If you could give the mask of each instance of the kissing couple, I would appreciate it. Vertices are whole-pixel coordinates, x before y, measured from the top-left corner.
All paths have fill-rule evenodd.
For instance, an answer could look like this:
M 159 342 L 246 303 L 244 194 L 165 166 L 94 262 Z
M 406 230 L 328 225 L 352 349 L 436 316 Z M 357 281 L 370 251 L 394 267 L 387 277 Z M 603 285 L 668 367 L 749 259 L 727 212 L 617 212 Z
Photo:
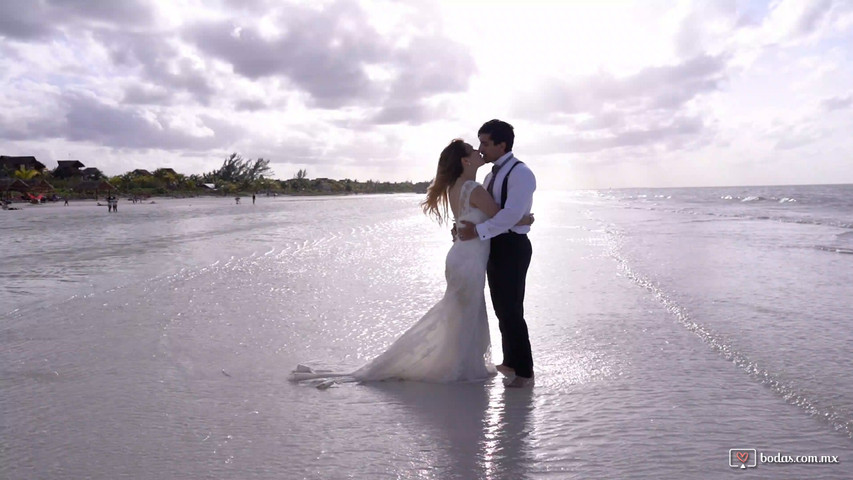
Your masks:
M 505 376 L 504 385 L 510 388 L 532 387 L 534 376 L 532 354 L 523 306 L 526 277 L 533 250 L 527 235 L 534 220 L 531 211 L 536 182 L 533 172 L 513 155 L 514 129 L 509 123 L 495 119 L 485 123 L 478 131 L 479 149 L 459 139 L 453 140 L 440 154 L 436 174 L 421 205 L 424 211 L 443 224 L 451 216 L 456 220 L 451 231 L 454 240 L 445 260 L 446 291 L 443 297 L 419 320 L 373 360 L 355 371 L 347 373 L 314 370 L 301 364 L 290 374 L 293 381 L 321 379 L 320 389 L 341 381 L 377 381 L 394 379 L 441 383 L 481 381 L 499 372 Z M 484 290 L 487 279 L 500 330 L 503 362 L 495 367 L 491 360 L 491 346 Z M 486 163 L 492 163 L 491 172 L 485 176 L 484 186 L 476 181 L 477 170 Z

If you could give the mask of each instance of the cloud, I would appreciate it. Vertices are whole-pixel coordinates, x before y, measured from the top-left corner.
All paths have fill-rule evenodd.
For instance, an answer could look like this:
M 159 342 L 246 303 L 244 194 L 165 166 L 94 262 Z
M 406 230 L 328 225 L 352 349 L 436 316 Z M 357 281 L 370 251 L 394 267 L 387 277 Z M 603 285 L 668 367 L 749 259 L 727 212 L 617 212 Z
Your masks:
M 706 129 L 703 120 L 697 117 L 684 117 L 680 116 L 661 123 L 643 127 L 618 128 L 599 131 L 594 133 L 583 132 L 579 133 L 570 132 L 549 135 L 538 141 L 531 143 L 531 147 L 527 149 L 530 153 L 544 155 L 564 153 L 588 153 L 627 147 L 641 147 L 657 145 L 667 149 L 685 148 L 691 144 L 688 139 L 695 138 Z
M 308 95 L 313 106 L 329 109 L 351 106 L 380 107 L 371 120 L 377 123 L 419 123 L 427 120 L 433 111 L 421 104 L 431 96 L 464 91 L 476 70 L 473 58 L 464 46 L 441 36 L 414 34 L 411 40 L 400 46 L 394 37 L 380 35 L 372 25 L 364 10 L 356 2 L 338 1 L 322 9 L 290 6 L 276 14 L 281 33 L 277 35 L 264 34 L 259 27 L 225 21 L 198 23 L 187 28 L 181 36 L 205 54 L 229 63 L 237 74 L 253 80 L 268 77 L 280 77 Z M 380 77 L 371 76 L 371 70 L 383 71 Z
M 677 65 L 649 67 L 629 76 L 620 78 L 604 73 L 574 81 L 567 81 L 552 79 L 544 83 L 535 95 L 529 95 L 516 104 L 515 113 L 532 118 L 540 118 L 544 115 L 585 113 L 598 114 L 610 108 L 633 111 L 647 109 L 677 110 L 696 96 L 717 90 L 725 77 L 725 63 L 721 57 L 698 56 Z
M 302 90 L 309 93 L 319 107 L 334 108 L 349 104 L 361 99 L 367 100 L 375 97 L 377 93 L 362 65 L 380 62 L 389 55 L 389 46 L 370 26 L 363 12 L 355 3 L 343 1 L 323 10 L 292 5 L 278 14 L 283 33 L 270 39 L 254 26 L 236 25 L 229 21 L 199 23 L 187 28 L 182 36 L 202 52 L 232 65 L 236 73 L 250 79 L 279 75 L 285 77 Z
M 65 122 L 60 125 L 54 125 L 40 131 L 32 130 L 28 133 L 33 137 L 54 137 L 61 136 L 72 141 L 89 142 L 114 148 L 147 149 L 157 148 L 167 150 L 192 150 L 199 151 L 218 148 L 226 148 L 246 133 L 243 129 L 224 121 L 208 115 L 194 116 L 191 125 L 181 124 L 180 119 L 134 107 L 107 104 L 88 94 L 75 92 L 66 92 L 59 101 L 65 108 Z
M 816 31 L 827 17 L 833 6 L 833 0 L 816 0 L 818 1 L 803 2 L 800 4 L 802 8 L 792 24 L 792 33 L 796 35 L 807 35 Z M 792 4 L 789 0 L 788 4 Z
M 295 98 L 304 108 L 347 112 L 352 117 L 348 122 L 365 130 L 375 125 L 403 124 L 418 125 L 444 116 L 448 110 L 434 98 L 467 90 L 469 79 L 477 70 L 467 47 L 441 36 L 437 20 L 395 25 L 392 32 L 379 33 L 370 14 L 355 0 L 337 0 L 320 5 L 290 4 L 262 0 L 221 5 L 228 10 L 205 10 L 189 23 L 168 21 L 171 7 L 147 2 L 118 2 L 46 0 L 34 3 L 15 1 L 0 4 L 0 35 L 12 35 L 27 42 L 4 48 L 9 57 L 32 54 L 34 48 L 44 59 L 64 64 L 58 83 L 68 83 L 106 99 L 104 106 L 120 100 L 128 106 L 161 106 L 164 111 L 203 106 L 256 112 L 291 104 Z M 401 22 L 416 20 L 421 7 L 406 7 Z M 7 135 L 26 131 L 18 127 L 3 129 Z M 101 78 L 113 78 L 105 85 Z M 30 68 L 39 68 L 35 59 Z M 76 100 L 67 105 L 79 106 Z
M 415 103 L 408 103 L 410 104 L 390 105 L 384 107 L 370 119 L 369 123 L 382 125 L 387 124 L 410 123 L 416 125 L 427 121 L 435 116 L 426 106 Z
M 189 93 L 202 104 L 208 103 L 217 90 L 211 78 L 214 72 L 207 70 L 204 63 L 195 61 L 180 53 L 179 47 L 170 37 L 154 32 L 128 32 L 108 30 L 95 31 L 95 37 L 108 51 L 111 59 L 120 72 L 133 73 L 141 69 L 141 78 L 161 88 L 167 88 L 173 92 L 182 91 Z
M 851 10 L 851 3 L 845 0 L 819 0 L 811 1 L 789 0 L 782 0 L 774 4 L 759 28 L 759 42 L 765 45 L 778 43 L 792 44 L 823 35 L 829 31 L 834 22 L 842 17 Z
M 52 0 L 4 0 L 0 5 L 0 36 L 20 40 L 46 39 L 58 33 L 65 27 L 79 26 L 109 25 L 113 28 L 118 28 L 124 25 L 149 25 L 153 23 L 154 15 L 150 2 L 129 0 L 115 1 L 84 0 L 74 1 Z
M 616 148 L 649 145 L 662 145 L 666 148 L 680 148 L 691 144 L 684 139 L 694 137 L 696 142 L 708 124 L 700 115 L 689 108 L 690 102 L 702 95 L 717 91 L 726 77 L 725 63 L 722 57 L 698 56 L 675 65 L 648 67 L 632 75 L 620 78 L 604 73 L 572 81 L 550 80 L 541 89 L 541 93 L 526 98 L 516 105 L 516 112 L 533 121 L 546 122 L 563 130 L 561 134 L 539 146 L 536 152 L 546 154 L 562 152 L 570 153 L 591 152 Z
M 467 90 L 470 78 L 476 73 L 476 65 L 471 55 L 464 47 L 449 39 L 434 36 L 417 38 L 406 48 L 394 52 L 396 67 L 399 73 L 391 86 L 382 109 L 370 120 L 376 124 L 399 123 L 407 123 L 415 125 L 446 115 L 449 110 L 444 106 L 428 105 L 427 100 L 434 95 L 463 92 Z
M 768 132 L 767 137 L 775 142 L 774 146 L 775 150 L 783 151 L 795 149 L 803 146 L 812 144 L 826 137 L 828 133 L 816 122 L 814 118 L 803 118 L 797 121 L 785 121 L 777 120 Z
M 235 103 L 235 108 L 239 111 L 254 111 L 263 110 L 269 107 L 268 106 L 267 103 L 261 100 L 245 99 L 239 100 Z
M 20 40 L 27 40 L 49 36 L 54 31 L 54 27 L 40 15 L 39 9 L 39 5 L 27 0 L 10 0 L 8 1 L 0 2 L 0 36 Z
M 172 93 L 164 88 L 159 86 L 139 83 L 128 86 L 124 92 L 123 104 L 167 104 L 174 98 Z
M 604 111 L 594 116 L 581 120 L 574 124 L 574 129 L 579 131 L 596 130 L 612 130 L 621 128 L 625 125 L 626 119 L 621 113 L 614 110 L 607 111 Z
M 853 104 L 853 94 L 849 94 L 845 96 L 838 96 L 826 98 L 821 102 L 822 107 L 827 111 L 840 110 L 850 108 Z
M 208 72 L 182 55 L 174 41 L 175 34 L 163 30 L 157 23 L 159 13 L 154 3 L 140 0 L 124 0 L 115 2 L 95 0 L 65 1 L 61 0 L 12 0 L 0 2 L 0 36 L 27 42 L 30 46 L 56 44 L 61 48 L 84 48 L 101 47 L 107 50 L 116 66 L 132 71 L 141 65 L 143 69 L 143 78 L 162 87 L 190 92 L 202 103 L 207 102 L 215 91 L 208 79 Z M 128 93 L 131 101 L 151 102 L 157 99 L 137 89 Z M 93 66 L 73 64 L 69 67 L 79 67 L 84 70 Z M 84 40 L 90 36 L 97 44 L 91 45 Z
M 737 27 L 749 25 L 748 14 L 740 11 L 734 0 L 712 0 L 696 2 L 690 5 L 688 12 L 682 21 L 674 38 L 675 50 L 681 58 L 691 58 L 701 55 L 718 55 L 729 48 L 728 38 Z
M 583 163 L 611 161 L 614 168 L 643 168 L 664 157 L 681 161 L 722 155 L 730 158 L 797 157 L 807 151 L 825 151 L 827 158 L 846 159 L 853 97 L 843 79 L 849 71 L 853 3 L 842 0 L 739 2 L 735 0 L 697 0 L 653 6 L 644 1 L 623 5 L 583 5 L 577 2 L 538 2 L 522 7 L 496 3 L 485 10 L 469 2 L 369 0 L 219 0 L 214 2 L 153 0 L 7 0 L 0 5 L 0 138 L 9 152 L 50 151 L 61 156 L 85 154 L 124 169 L 131 160 L 143 165 L 147 158 L 176 159 L 208 172 L 230 152 L 272 159 L 285 176 L 307 166 L 315 175 L 390 179 L 432 175 L 435 151 L 454 135 L 470 136 L 485 118 L 507 118 L 519 128 L 522 153 L 532 162 L 583 157 Z M 513 18 L 509 34 L 492 26 Z M 699 184 L 708 173 L 692 162 Z
M 397 50 L 394 56 L 400 73 L 393 85 L 390 97 L 394 100 L 411 100 L 442 93 L 463 91 L 467 89 L 470 77 L 476 72 L 475 62 L 464 46 L 443 37 L 432 36 L 416 38 L 407 48 Z

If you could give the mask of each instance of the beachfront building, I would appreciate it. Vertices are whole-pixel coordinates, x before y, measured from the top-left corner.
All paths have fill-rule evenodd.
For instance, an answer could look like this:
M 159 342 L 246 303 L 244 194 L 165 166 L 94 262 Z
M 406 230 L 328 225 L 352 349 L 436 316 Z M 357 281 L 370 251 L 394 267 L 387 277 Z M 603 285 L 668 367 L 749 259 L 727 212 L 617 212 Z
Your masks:
M 106 177 L 101 171 L 101 170 L 95 167 L 87 167 L 82 170 L 82 174 L 83 178 L 90 180 L 100 180 Z
M 0 156 L 0 171 L 6 174 L 13 172 L 22 168 L 29 170 L 35 170 L 42 174 L 46 168 L 45 165 L 38 161 L 32 156 Z
M 77 160 L 58 160 L 58 166 L 53 170 L 52 174 L 54 178 L 65 179 L 83 176 L 83 170 L 80 170 L 86 166 L 83 163 Z

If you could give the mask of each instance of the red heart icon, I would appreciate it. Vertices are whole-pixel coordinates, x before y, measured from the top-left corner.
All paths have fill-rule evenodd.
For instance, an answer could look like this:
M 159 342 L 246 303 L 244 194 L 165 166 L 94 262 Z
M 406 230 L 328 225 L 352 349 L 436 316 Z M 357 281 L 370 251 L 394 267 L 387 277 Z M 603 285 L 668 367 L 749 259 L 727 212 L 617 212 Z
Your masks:
M 748 460 L 749 456 L 749 452 L 736 452 L 736 457 L 737 455 L 738 460 L 745 464 Z

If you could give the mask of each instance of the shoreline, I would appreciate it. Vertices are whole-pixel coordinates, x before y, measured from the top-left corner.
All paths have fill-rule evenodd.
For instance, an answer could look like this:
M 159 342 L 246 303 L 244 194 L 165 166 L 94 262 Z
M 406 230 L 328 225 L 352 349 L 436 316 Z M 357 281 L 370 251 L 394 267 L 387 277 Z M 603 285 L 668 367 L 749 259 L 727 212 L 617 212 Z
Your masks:
M 189 195 L 185 196 L 163 195 L 152 195 L 133 203 L 129 197 L 119 196 L 119 205 L 146 205 L 164 203 L 170 203 L 181 200 L 195 200 L 199 201 L 214 200 L 221 200 L 231 204 L 235 204 L 235 198 L 239 197 L 242 202 L 238 205 L 251 204 L 251 194 L 247 195 Z M 417 192 L 360 193 L 322 193 L 312 192 L 303 194 L 297 194 L 257 195 L 257 202 L 276 200 L 286 198 L 329 197 L 359 197 L 381 195 L 412 194 Z M 51 201 L 35 204 L 28 201 L 14 199 L 8 202 L 9 210 L 20 210 L 32 208 L 49 208 L 66 207 L 64 200 Z M 96 199 L 90 198 L 69 198 L 67 207 L 106 207 L 106 197 Z

